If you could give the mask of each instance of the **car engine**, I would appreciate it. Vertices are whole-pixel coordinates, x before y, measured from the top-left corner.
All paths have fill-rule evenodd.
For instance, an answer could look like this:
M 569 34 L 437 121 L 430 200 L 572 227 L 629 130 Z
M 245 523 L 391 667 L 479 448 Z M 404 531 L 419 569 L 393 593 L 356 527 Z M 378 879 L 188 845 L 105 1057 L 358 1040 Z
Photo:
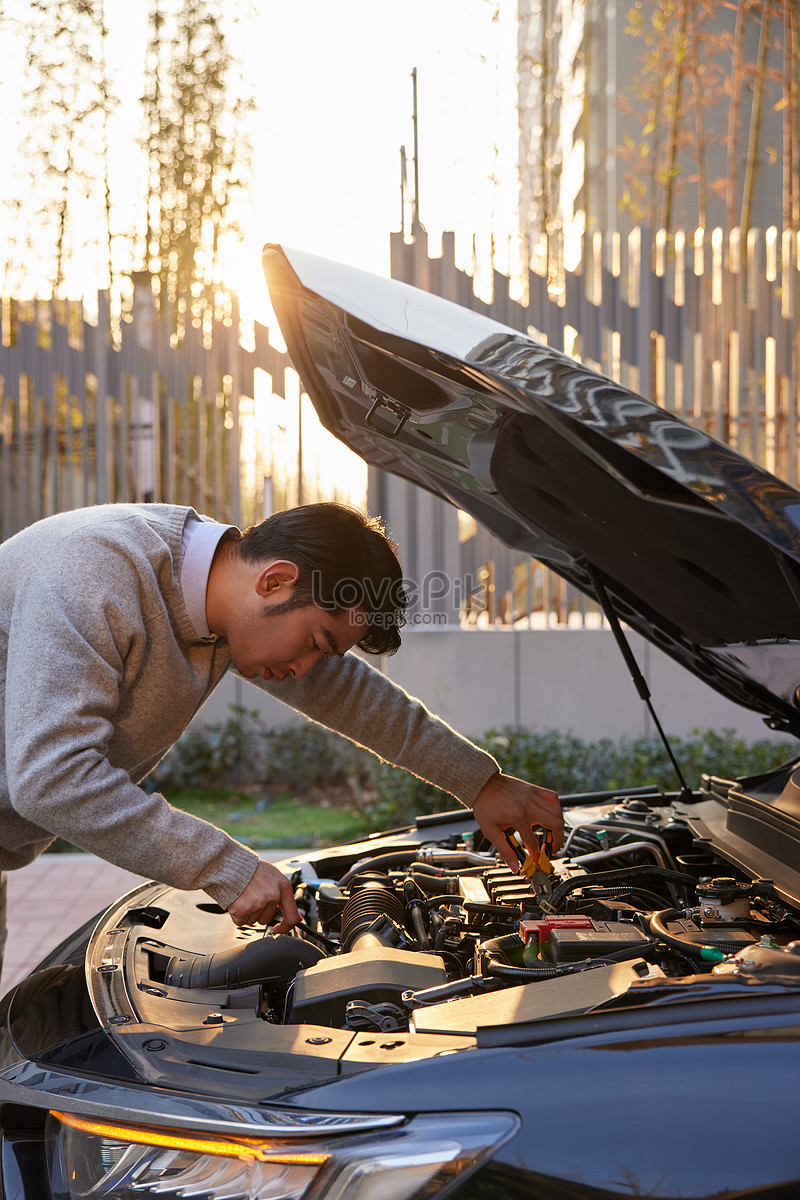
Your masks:
M 272 1025 L 313 1025 L 359 1032 L 421 1031 L 470 1032 L 486 1017 L 462 1015 L 472 1010 L 456 1003 L 527 985 L 534 1015 L 558 1015 L 592 1006 L 592 994 L 584 988 L 541 989 L 540 984 L 630 964 L 625 980 L 665 988 L 685 985 L 697 977 L 800 982 L 800 915 L 773 881 L 753 875 L 720 855 L 699 832 L 690 808 L 649 789 L 568 810 L 566 844 L 550 861 L 543 833 L 540 860 L 535 863 L 516 845 L 521 870 L 514 874 L 463 812 L 420 819 L 413 844 L 385 835 L 355 859 L 322 853 L 280 864 L 292 879 L 303 923 L 289 935 L 265 936 L 259 928 L 239 930 L 233 947 L 211 953 L 188 952 L 149 937 L 140 943 L 140 985 L 175 996 L 183 988 L 195 996 L 210 989 L 238 997 L 236 1006 L 253 1005 L 260 1019 Z

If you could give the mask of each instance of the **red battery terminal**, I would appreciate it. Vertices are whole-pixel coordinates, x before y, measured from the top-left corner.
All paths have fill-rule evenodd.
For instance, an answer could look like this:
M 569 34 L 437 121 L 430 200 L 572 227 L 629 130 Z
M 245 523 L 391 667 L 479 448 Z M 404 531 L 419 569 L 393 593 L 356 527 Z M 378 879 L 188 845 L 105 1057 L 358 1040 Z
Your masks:
M 583 916 L 552 916 L 539 919 L 526 919 L 519 922 L 519 934 L 524 944 L 528 944 L 529 940 L 540 943 L 549 940 L 551 930 L 558 928 L 572 928 L 587 929 L 592 927 L 592 922 L 590 918 Z

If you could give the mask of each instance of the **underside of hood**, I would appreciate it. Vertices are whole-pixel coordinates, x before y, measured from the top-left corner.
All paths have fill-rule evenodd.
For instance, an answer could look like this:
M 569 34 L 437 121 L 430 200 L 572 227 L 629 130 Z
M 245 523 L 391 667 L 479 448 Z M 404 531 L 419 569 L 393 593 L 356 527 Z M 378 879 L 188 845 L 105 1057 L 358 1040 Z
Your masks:
M 604 589 L 618 617 L 728 698 L 764 715 L 771 726 L 800 734 L 800 493 L 682 419 L 554 350 L 474 312 L 417 289 L 283 247 L 267 245 L 263 264 L 272 302 L 293 361 L 324 425 L 370 464 L 414 482 L 466 510 L 512 548 L 534 556 L 596 600 Z

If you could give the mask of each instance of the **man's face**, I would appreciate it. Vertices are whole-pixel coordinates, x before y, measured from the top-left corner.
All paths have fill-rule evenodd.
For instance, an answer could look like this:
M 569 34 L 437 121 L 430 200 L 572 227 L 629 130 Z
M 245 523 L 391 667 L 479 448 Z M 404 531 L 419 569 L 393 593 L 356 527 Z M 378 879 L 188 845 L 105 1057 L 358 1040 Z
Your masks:
M 357 608 L 332 613 L 313 604 L 303 607 L 291 607 L 300 569 L 290 560 L 273 560 L 263 564 L 252 564 L 244 561 L 224 545 L 215 557 L 209 576 L 206 597 L 207 621 L 212 632 L 226 639 L 234 666 L 245 677 L 281 680 L 290 677 L 301 679 L 323 658 L 340 657 L 365 635 L 364 614 Z
M 236 622 L 228 633 L 229 648 L 235 666 L 242 675 L 248 678 L 261 676 L 266 680 L 281 680 L 287 677 L 302 679 L 321 659 L 340 656 L 353 646 L 364 633 L 363 617 L 359 610 L 331 613 L 313 605 L 286 610 L 282 601 L 268 597 L 262 602 L 261 611 L 248 619 Z

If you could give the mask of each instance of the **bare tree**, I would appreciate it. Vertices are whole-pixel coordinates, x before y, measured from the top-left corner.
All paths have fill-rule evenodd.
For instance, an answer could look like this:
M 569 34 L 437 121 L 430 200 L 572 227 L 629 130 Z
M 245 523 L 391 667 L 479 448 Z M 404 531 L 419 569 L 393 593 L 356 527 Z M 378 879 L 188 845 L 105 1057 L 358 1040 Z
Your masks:
M 109 291 L 113 296 L 115 289 L 114 243 L 115 237 L 112 213 L 112 196 L 109 169 L 109 117 L 116 103 L 110 87 L 106 50 L 108 32 L 105 19 L 104 0 L 98 0 L 93 12 L 99 49 L 99 82 L 102 96 L 101 119 L 102 140 L 101 151 L 105 252 Z
M 144 226 L 144 261 L 153 278 L 157 305 L 164 310 L 178 297 L 191 293 L 196 297 L 212 290 L 218 272 L 220 236 L 236 228 L 232 213 L 233 201 L 248 193 L 250 150 L 247 134 L 247 115 L 253 108 L 252 100 L 239 89 L 230 90 L 238 66 L 226 35 L 220 0 L 152 0 L 149 21 L 150 32 L 143 104 L 146 125 L 145 144 L 148 166 L 148 195 Z
M 637 219 L 671 228 L 676 220 L 676 201 L 682 195 L 682 223 L 705 225 L 714 219 L 747 232 L 760 188 L 762 215 L 769 212 L 770 189 L 765 173 L 782 160 L 783 202 L 766 219 L 783 222 L 784 229 L 797 227 L 800 204 L 798 177 L 798 89 L 797 0 L 655 0 L 632 9 L 627 34 L 640 41 L 639 67 L 629 88 L 619 98 L 619 107 L 631 126 L 618 153 L 629 166 L 621 206 Z M 779 145 L 765 144 L 767 106 L 782 112 Z M 720 214 L 715 219 L 708 206 L 715 199 Z M 697 183 L 696 197 L 686 186 Z M 690 173 L 692 160 L 697 164 L 697 175 Z M 753 53 L 756 31 L 759 48 Z
M 740 124 L 741 97 L 743 92 L 744 42 L 746 15 L 746 3 L 739 3 L 736 8 L 736 20 L 733 40 L 730 79 L 730 96 L 728 110 L 727 137 L 727 163 L 725 185 L 726 213 L 726 222 L 728 229 L 733 229 L 737 222 L 738 168 L 738 136 Z
M 647 8 L 636 6 L 630 10 L 626 34 L 643 42 L 639 70 L 628 91 L 619 95 L 620 112 L 633 119 L 638 127 L 635 135 L 628 134 L 618 152 L 620 159 L 631 166 L 625 174 L 625 188 L 619 204 L 637 221 L 644 221 L 652 228 L 656 228 L 662 205 L 662 189 L 671 169 L 667 155 L 676 155 L 681 106 L 683 59 L 676 64 L 674 55 L 676 6 L 672 0 L 658 0 Z M 673 173 L 670 192 L 678 185 Z M 665 119 L 671 111 L 672 119 L 665 125 Z
M 669 119 L 666 149 L 666 159 L 663 175 L 664 203 L 663 214 L 661 223 L 663 228 L 670 229 L 672 224 L 673 199 L 679 168 L 678 160 L 680 127 L 683 114 L 682 106 L 687 55 L 687 31 L 689 11 L 689 0 L 679 0 L 677 8 L 677 40 L 672 52 L 673 74 L 673 85 L 668 107 Z
M 798 74 L 800 70 L 797 19 L 797 10 L 794 3 L 785 3 L 783 14 L 783 74 L 782 85 L 783 93 L 779 102 L 782 113 L 782 216 L 784 229 L 797 229 L 800 225 L 800 149 L 797 142 L 800 135 L 800 122 L 798 118 Z
M 692 103 L 696 134 L 694 152 L 697 165 L 698 225 L 703 228 L 707 227 L 708 215 L 708 184 L 707 177 L 705 120 L 703 99 L 704 81 L 705 74 L 701 70 L 698 48 L 699 40 L 696 30 L 697 16 L 693 11 L 692 18 L 692 27 L 688 38 L 689 68 L 691 74 L 692 92 Z
M 6 282 L 13 286 L 49 287 L 54 297 L 66 294 L 70 266 L 79 254 L 88 259 L 106 250 L 110 272 L 111 212 L 108 179 L 106 123 L 115 103 L 105 70 L 105 26 L 101 0 L 30 0 L 21 16 L 7 9 L 2 14 L 5 35 L 17 39 L 24 61 L 19 118 L 20 143 L 13 167 L 15 197 L 11 201 L 14 222 L 5 264 Z
M 753 88 L 753 97 L 750 116 L 747 154 L 742 191 L 741 212 L 739 223 L 743 243 L 745 242 L 750 225 L 760 139 L 762 110 L 767 70 L 767 58 L 771 13 L 770 0 L 765 0 L 761 8 L 759 41 Z
M 526 215 L 526 228 L 536 238 L 543 238 L 547 249 L 548 276 L 553 283 L 558 272 L 559 251 L 558 246 L 563 224 L 563 216 L 560 205 L 561 155 L 558 120 L 561 91 L 558 75 L 558 37 L 560 33 L 560 12 L 556 0 L 534 0 L 530 12 L 527 44 L 518 57 L 519 76 L 527 81 L 527 93 L 522 102 L 532 115 L 530 123 L 530 141 L 526 149 L 530 171 L 525 182 L 532 208 Z

